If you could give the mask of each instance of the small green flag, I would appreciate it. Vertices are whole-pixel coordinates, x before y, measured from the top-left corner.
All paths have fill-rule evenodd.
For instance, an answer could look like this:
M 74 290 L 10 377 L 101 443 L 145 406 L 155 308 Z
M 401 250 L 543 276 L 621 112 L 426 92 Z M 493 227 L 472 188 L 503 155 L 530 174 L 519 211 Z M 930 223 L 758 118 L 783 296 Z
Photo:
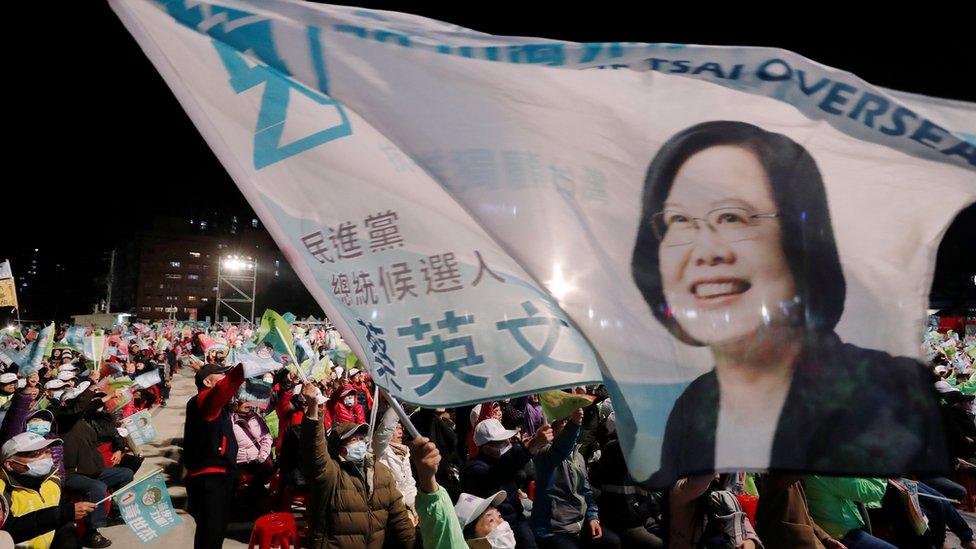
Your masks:
M 294 364 L 298 361 L 295 357 L 294 343 L 289 328 L 288 324 L 279 314 L 272 310 L 268 309 L 263 315 L 255 343 L 260 344 L 263 342 L 268 344 L 278 353 L 287 355 Z
M 576 409 L 586 407 L 593 403 L 596 397 L 592 395 L 579 395 L 556 390 L 540 393 L 540 403 L 546 417 L 549 422 L 556 421 L 569 417 Z
M 264 417 L 265 422 L 273 439 L 277 438 L 279 426 L 279 422 L 278 417 L 276 411 L 272 411 L 272 412 Z

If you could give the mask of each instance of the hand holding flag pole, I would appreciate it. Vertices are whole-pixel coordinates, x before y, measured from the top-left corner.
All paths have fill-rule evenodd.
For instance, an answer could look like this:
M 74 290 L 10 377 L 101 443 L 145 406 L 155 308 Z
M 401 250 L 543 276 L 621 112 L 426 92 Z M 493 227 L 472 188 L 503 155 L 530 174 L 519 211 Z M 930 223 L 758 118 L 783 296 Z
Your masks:
M 137 485 L 149 479 L 159 473 L 163 473 L 163 469 L 156 467 L 145 475 L 138 479 L 134 480 L 120 488 L 117 489 L 107 496 L 99 501 L 95 502 L 96 507 L 112 498 L 116 495 L 120 494 L 136 485 Z

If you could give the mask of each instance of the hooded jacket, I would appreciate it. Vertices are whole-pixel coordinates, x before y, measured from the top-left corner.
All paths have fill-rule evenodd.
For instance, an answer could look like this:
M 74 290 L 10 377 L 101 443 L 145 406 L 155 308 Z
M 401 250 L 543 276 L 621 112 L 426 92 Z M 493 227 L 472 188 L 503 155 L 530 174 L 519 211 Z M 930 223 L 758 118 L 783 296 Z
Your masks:
M 351 392 L 354 398 L 357 391 L 348 385 L 340 391 L 338 396 L 330 400 L 327 406 L 334 424 L 345 423 L 366 423 L 365 413 L 362 406 L 358 402 L 354 402 L 352 407 L 346 406 L 343 401 L 346 395 Z
M 414 548 L 416 543 L 415 530 L 393 476 L 384 464 L 375 462 L 367 455 L 361 468 L 352 462 L 339 458 L 337 448 L 337 438 L 334 434 L 327 446 L 322 421 L 305 417 L 301 430 L 301 462 L 309 487 L 310 498 L 309 517 L 312 534 L 312 547 L 316 549 L 382 549 L 386 547 Z M 337 424 L 332 433 L 344 428 Z

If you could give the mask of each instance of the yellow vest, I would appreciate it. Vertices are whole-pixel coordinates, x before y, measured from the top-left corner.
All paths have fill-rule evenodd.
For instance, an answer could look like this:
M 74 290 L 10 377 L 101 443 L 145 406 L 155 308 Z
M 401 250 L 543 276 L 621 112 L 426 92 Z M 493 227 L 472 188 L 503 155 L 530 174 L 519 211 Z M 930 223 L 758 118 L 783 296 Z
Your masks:
M 9 501 L 4 505 L 0 505 L 9 509 L 9 517 L 19 517 L 45 508 L 56 507 L 60 504 L 61 490 L 56 476 L 52 475 L 41 484 L 39 491 L 12 483 Z M 18 543 L 16 547 L 31 549 L 49 549 L 53 540 L 55 531 L 51 531 L 29 540 Z M 0 494 L 6 494 L 8 479 L 5 471 L 0 470 Z

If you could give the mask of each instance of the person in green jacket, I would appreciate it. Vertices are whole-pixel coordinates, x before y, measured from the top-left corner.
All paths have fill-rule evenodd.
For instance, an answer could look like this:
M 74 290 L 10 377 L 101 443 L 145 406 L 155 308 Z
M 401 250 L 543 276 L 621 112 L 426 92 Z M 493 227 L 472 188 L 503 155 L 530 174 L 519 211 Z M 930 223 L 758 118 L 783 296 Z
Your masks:
M 834 539 L 838 540 L 849 549 L 895 549 L 895 546 L 871 535 L 864 529 L 865 523 L 856 504 L 875 504 L 880 502 L 884 495 L 887 485 L 887 480 L 879 478 L 867 478 L 804 476 L 803 481 L 810 514 L 816 523 Z
M 515 547 L 515 538 L 510 526 L 502 518 L 496 507 L 505 497 L 505 491 L 500 491 L 488 500 L 461 493 L 457 507 L 453 506 L 446 490 L 437 484 L 435 477 L 441 457 L 437 447 L 425 437 L 418 437 L 411 442 L 411 456 L 417 471 L 418 490 L 415 502 L 424 549 L 511 549 Z

